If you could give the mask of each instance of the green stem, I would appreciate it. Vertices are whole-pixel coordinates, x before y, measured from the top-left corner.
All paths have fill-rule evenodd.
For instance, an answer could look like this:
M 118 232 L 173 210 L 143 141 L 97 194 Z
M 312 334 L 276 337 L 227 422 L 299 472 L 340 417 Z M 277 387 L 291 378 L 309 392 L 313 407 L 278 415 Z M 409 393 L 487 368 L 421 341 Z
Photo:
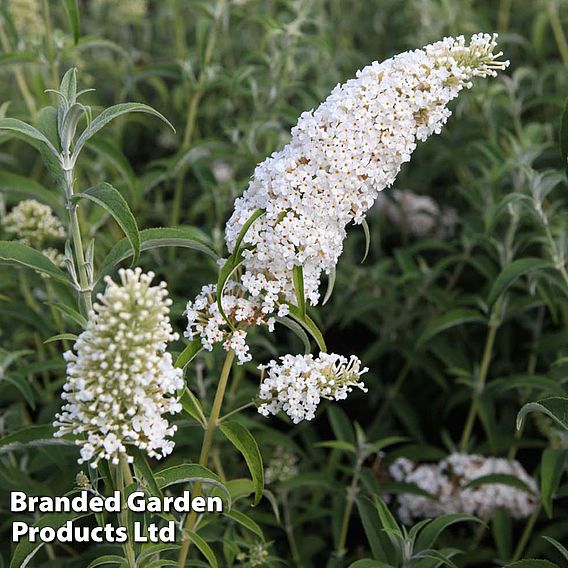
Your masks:
M 562 59 L 565 65 L 568 65 L 568 42 L 564 33 L 558 12 L 558 7 L 555 2 L 549 0 L 547 5 L 551 27 Z
M 206 467 L 208 463 L 211 448 L 215 431 L 219 422 L 219 418 L 223 401 L 235 354 L 232 349 L 227 353 L 221 373 L 210 415 L 207 424 L 200 454 L 199 464 Z M 193 509 L 188 516 L 184 526 L 184 533 L 182 539 L 182 543 L 178 560 L 178 567 L 183 568 L 191 545 L 191 540 L 185 531 L 189 531 L 194 529 L 197 519 L 197 514 Z M 193 489 L 192 497 L 196 497 L 201 495 L 202 489 L 201 483 L 196 482 Z
M 510 562 L 514 562 L 520 559 L 527 545 L 537 520 L 541 510 L 542 505 L 540 503 L 535 509 L 526 524 L 520 539 L 515 550 L 513 557 Z
M 48 60 L 48 67 L 51 77 L 51 88 L 56 89 L 58 88 L 58 72 L 55 59 L 55 49 L 53 41 L 53 35 L 50 15 L 49 0 L 43 0 L 42 6 L 45 29 L 46 45 L 46 52 Z
M 117 467 L 117 483 L 121 498 L 121 510 L 119 514 L 119 518 L 121 526 L 128 527 L 127 508 L 126 509 L 125 488 L 133 482 L 129 466 L 125 458 L 121 456 L 119 465 Z M 127 535 L 127 539 L 123 546 L 129 568 L 136 568 L 136 560 L 134 550 L 130 539 L 132 535 Z
M 493 351 L 496 334 L 499 324 L 498 319 L 494 316 L 498 314 L 500 310 L 500 302 L 499 299 L 495 305 L 488 327 L 488 330 L 478 378 L 474 388 L 474 391 L 469 411 L 460 442 L 460 452 L 466 452 L 478 411 L 479 400 L 484 388 Z
M 294 534 L 293 526 L 291 520 L 288 498 L 288 493 L 286 490 L 282 495 L 282 500 L 284 520 L 284 526 L 289 546 L 294 562 L 297 567 L 301 567 L 302 565 L 301 559 Z
M 346 543 L 350 521 L 355 500 L 357 494 L 359 477 L 363 462 L 362 458 L 358 456 L 355 469 L 350 486 L 347 488 L 346 495 L 346 499 L 342 522 L 338 540 L 338 544 L 336 554 L 338 561 L 338 567 L 342 565 L 342 560 L 345 556 L 347 552 Z
M 90 284 L 87 272 L 84 252 L 80 227 L 77 212 L 78 205 L 71 200 L 74 192 L 73 170 L 65 170 L 64 174 L 65 178 L 67 201 L 67 206 L 69 213 L 70 225 L 70 229 L 76 260 L 79 278 L 79 283 L 81 288 L 80 293 L 87 314 L 91 312 L 92 308 L 92 302 Z
M 37 108 L 33 97 L 28 86 L 24 75 L 19 67 L 15 65 L 14 74 L 18 88 L 27 107 L 31 117 L 32 121 L 34 121 L 37 114 Z M 11 50 L 10 43 L 1 24 L 0 25 L 0 43 L 4 51 L 8 54 Z
M 498 29 L 500 33 L 506 32 L 508 28 L 509 24 L 510 15 L 512 4 L 512 0 L 500 0 L 499 10 L 498 15 Z

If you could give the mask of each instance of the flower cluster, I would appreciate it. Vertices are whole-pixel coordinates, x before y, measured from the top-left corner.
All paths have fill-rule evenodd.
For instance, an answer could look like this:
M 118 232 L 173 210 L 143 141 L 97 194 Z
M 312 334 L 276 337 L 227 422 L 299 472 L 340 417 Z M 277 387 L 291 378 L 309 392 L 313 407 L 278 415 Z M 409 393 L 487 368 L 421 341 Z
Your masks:
M 269 544 L 262 542 L 257 543 L 249 546 L 247 552 L 238 552 L 236 559 L 242 568 L 253 568 L 261 566 L 266 566 L 269 559 L 269 552 L 268 550 Z
M 298 475 L 298 469 L 297 465 L 298 459 L 296 454 L 282 446 L 278 446 L 275 451 L 265 471 L 265 483 L 269 484 L 277 482 L 283 482 L 292 479 Z
M 247 333 L 244 327 L 259 325 L 266 325 L 270 331 L 274 329 L 275 317 L 268 317 L 263 308 L 261 301 L 257 298 L 248 298 L 242 285 L 234 281 L 228 281 L 224 289 L 222 301 L 223 310 L 228 320 L 235 324 L 236 329 L 232 329 L 224 318 L 219 309 L 216 299 L 216 285 L 205 285 L 195 300 L 187 302 L 186 313 L 188 321 L 187 329 L 184 334 L 189 340 L 199 336 L 205 349 L 211 351 L 215 343 L 222 342 L 226 350 L 234 349 L 240 364 L 251 360 L 248 346 L 245 341 Z M 287 311 L 284 306 L 280 310 L 280 315 L 285 315 Z
M 440 207 L 438 203 L 429 196 L 417 194 L 409 190 L 394 190 L 389 192 L 388 196 L 381 193 L 376 200 L 375 207 L 379 213 L 386 221 L 412 236 L 418 238 L 431 237 L 442 238 L 450 233 L 457 220 L 457 213 L 453 208 Z
M 77 442 L 81 447 L 81 463 L 92 460 L 92 466 L 96 467 L 99 460 L 105 459 L 117 464 L 121 455 L 132 461 L 127 449 L 128 444 L 137 446 L 151 457 L 160 458 L 172 452 L 174 442 L 167 438 L 176 432 L 176 425 L 170 425 L 164 414 L 180 412 L 181 406 L 174 395 L 183 385 L 182 371 L 173 367 L 171 355 L 165 352 L 167 343 L 177 339 L 169 320 L 169 307 L 171 303 L 164 282 L 157 286 L 151 286 L 153 273 L 143 274 L 138 267 L 136 270 L 120 270 L 121 285 L 115 283 L 107 276 L 105 293 L 97 295 L 100 303 L 94 305 L 86 329 L 78 338 L 74 347 L 76 354 L 70 351 L 65 354 L 67 362 L 67 379 L 62 397 L 66 402 L 54 424 L 58 429 L 57 435 L 71 434 L 80 436 Z
M 303 113 L 293 130 L 290 143 L 258 165 L 244 195 L 236 200 L 233 214 L 227 224 L 225 236 L 228 249 L 232 251 L 242 228 L 255 211 L 261 209 L 266 212 L 254 223 L 245 236 L 243 285 L 253 297 L 261 296 L 268 311 L 273 311 L 278 301 L 295 302 L 292 270 L 294 266 L 303 266 L 305 296 L 315 306 L 319 300 L 319 285 L 322 272 L 329 273 L 335 266 L 341 253 L 348 223 L 361 223 L 380 191 L 391 186 L 403 163 L 409 161 L 417 143 L 438 132 L 451 114 L 446 105 L 463 89 L 471 87 L 471 78 L 493 76 L 509 63 L 496 60 L 502 53 L 495 53 L 496 35 L 476 34 L 467 46 L 463 37 L 445 39 L 419 50 L 403 53 L 381 63 L 375 62 L 358 72 L 356 78 L 336 87 L 324 103 L 314 111 Z
M 3 218 L 2 224 L 6 232 L 12 234 L 21 242 L 39 250 L 42 249 L 47 242 L 61 239 L 65 237 L 65 231 L 62 225 L 49 206 L 32 199 L 21 201 L 18 205 L 14 207 L 10 213 Z
M 284 411 L 296 423 L 314 418 L 317 407 L 321 399 L 342 400 L 356 387 L 366 392 L 365 384 L 359 380 L 361 375 L 369 370 L 365 368 L 361 369 L 361 361 L 353 355 L 349 360 L 341 355 L 322 353 L 316 358 L 312 355 L 286 355 L 280 358 L 280 362 L 272 360 L 266 365 L 259 366 L 265 376 L 260 386 L 258 412 L 266 416 Z
M 458 513 L 467 513 L 476 515 L 484 519 L 490 519 L 497 508 L 505 508 L 513 518 L 529 517 L 539 500 L 536 496 L 537 488 L 535 481 L 528 475 L 518 461 L 506 459 L 454 453 L 437 464 L 417 464 L 405 458 L 399 458 L 389 467 L 389 473 L 394 480 L 417 485 L 421 489 L 433 495 L 432 499 L 425 496 L 410 494 L 403 494 L 398 497 L 398 517 L 406 524 L 412 524 L 413 519 L 424 517 L 431 518 L 445 514 Z M 533 493 L 501 483 L 486 483 L 472 487 L 465 486 L 472 481 L 493 474 L 504 474 L 514 476 L 524 483 Z

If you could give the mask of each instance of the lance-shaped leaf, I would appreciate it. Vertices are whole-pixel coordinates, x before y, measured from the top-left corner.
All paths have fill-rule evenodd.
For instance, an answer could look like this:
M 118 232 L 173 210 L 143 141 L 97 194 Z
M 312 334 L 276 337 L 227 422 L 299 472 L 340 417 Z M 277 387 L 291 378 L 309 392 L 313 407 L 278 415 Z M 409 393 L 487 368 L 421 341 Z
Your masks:
M 513 262 L 505 267 L 494 282 L 489 293 L 488 299 L 488 303 L 491 307 L 501 295 L 520 277 L 531 273 L 546 269 L 554 268 L 551 262 L 547 260 L 539 258 L 528 257 L 513 261 Z
M 553 515 L 553 498 L 566 468 L 566 462 L 567 450 L 562 449 L 546 448 L 542 454 L 540 472 L 541 494 L 541 499 L 544 509 L 550 519 Z
M 64 438 L 54 438 L 54 434 L 55 430 L 53 426 L 49 425 L 32 425 L 11 433 L 0 438 L 0 454 L 12 451 L 41 446 L 64 445 L 74 445 L 74 442 Z
M 368 255 L 370 248 L 371 239 L 370 230 L 367 222 L 364 218 L 361 223 L 364 232 L 365 238 L 365 248 L 363 257 L 361 261 L 362 265 L 365 261 Z
M 79 15 L 78 0 L 64 0 L 65 9 L 68 17 L 72 32 L 74 42 L 75 46 L 78 43 L 80 35 L 80 20 Z
M 522 407 L 517 416 L 517 429 L 521 428 L 527 414 L 531 412 L 540 412 L 545 414 L 551 418 L 567 431 L 568 429 L 568 398 L 560 397 L 550 397 L 539 401 L 526 404 Z
M 185 530 L 191 540 L 207 560 L 211 568 L 218 568 L 218 563 L 215 555 L 212 549 L 202 537 L 198 535 L 195 531 L 189 530 Z
M 216 299 L 219 311 L 224 319 L 231 328 L 233 327 L 232 323 L 227 318 L 223 308 L 222 301 L 223 293 L 227 282 L 232 274 L 235 272 L 242 262 L 242 257 L 241 244 L 249 229 L 256 220 L 266 212 L 262 209 L 257 209 L 245 223 L 241 229 L 235 243 L 233 251 L 219 272 L 216 289 Z
M 180 228 L 157 228 L 145 229 L 139 232 L 140 240 L 140 251 L 143 251 L 166 247 L 179 247 L 190 248 L 204 253 L 216 260 L 218 256 L 209 243 L 205 234 L 198 229 L 191 227 L 182 227 Z M 126 238 L 117 243 L 109 252 L 102 262 L 96 277 L 96 281 L 100 280 L 104 275 L 111 271 L 114 266 L 133 255 L 133 250 L 130 241 Z
M 73 200 L 84 199 L 89 200 L 103 207 L 117 222 L 125 234 L 132 247 L 133 255 L 132 265 L 134 266 L 138 261 L 140 253 L 140 236 L 136 221 L 127 203 L 120 193 L 111 185 L 107 183 L 102 183 L 81 193 L 75 194 Z
M 56 193 L 48 189 L 36 181 L 32 179 L 7 171 L 0 171 L 0 192 L 15 196 L 35 199 L 49 206 L 61 217 L 65 214 L 65 210 Z
M 175 362 L 176 367 L 184 369 L 197 355 L 203 348 L 203 346 L 200 339 L 194 339 L 187 345 L 177 358 Z
M 262 496 L 264 485 L 264 472 L 261 454 L 256 441 L 247 428 L 241 424 L 235 421 L 230 421 L 226 422 L 222 422 L 219 426 L 222 432 L 225 436 L 241 453 L 245 459 L 251 475 L 255 488 L 255 496 L 254 505 L 258 504 Z
M 535 495 L 534 490 L 525 482 L 516 476 L 509 474 L 503 474 L 497 473 L 495 474 L 489 474 L 473 479 L 463 486 L 463 489 L 471 489 L 488 484 L 501 484 L 510 486 L 523 491 L 531 495 Z
M 304 284 L 303 267 L 300 265 L 295 265 L 293 268 L 293 281 L 295 292 L 296 297 L 297 305 L 303 318 L 305 318 L 306 314 L 306 305 L 304 288 Z
M 327 349 L 323 335 L 315 323 L 307 314 L 303 315 L 298 307 L 290 304 L 289 305 L 290 316 L 304 327 L 304 328 L 315 340 L 319 348 L 323 352 L 327 352 Z
M 58 152 L 46 135 L 36 128 L 18 119 L 10 118 L 2 118 L 0 121 L 0 131 L 2 130 L 16 133 L 25 139 L 31 142 L 39 141 L 45 145 L 53 155 L 58 156 Z
M 45 543 L 37 538 L 32 542 L 26 537 L 21 540 L 16 546 L 13 553 L 9 568 L 24 568 L 31 565 L 30 563 L 35 555 Z M 72 513 L 57 513 L 47 514 L 34 524 L 33 527 L 43 528 L 44 527 L 50 527 L 56 530 L 64 525 L 68 521 L 72 521 L 89 515 L 92 513 Z
M 182 464 L 163 469 L 155 473 L 154 477 L 159 488 L 161 490 L 173 485 L 198 482 L 212 485 L 220 489 L 227 499 L 229 510 L 231 507 L 231 494 L 219 476 L 214 473 L 206 467 L 196 464 Z
M 485 320 L 477 311 L 463 308 L 457 308 L 459 309 L 452 310 L 428 324 L 419 337 L 417 343 L 419 346 L 443 331 L 467 323 L 483 323 Z
M 123 115 L 130 113 L 144 113 L 152 115 L 159 118 L 175 131 L 173 126 L 161 113 L 149 106 L 141 103 L 121 103 L 108 108 L 101 112 L 82 133 L 79 137 L 74 148 L 74 156 L 77 157 L 88 140 L 113 120 Z
M 37 272 L 48 275 L 58 281 L 68 285 L 71 284 L 66 274 L 58 267 L 46 256 L 42 253 L 28 246 L 21 243 L 10 241 L 0 241 L 0 264 L 4 263 L 18 265 L 33 269 Z

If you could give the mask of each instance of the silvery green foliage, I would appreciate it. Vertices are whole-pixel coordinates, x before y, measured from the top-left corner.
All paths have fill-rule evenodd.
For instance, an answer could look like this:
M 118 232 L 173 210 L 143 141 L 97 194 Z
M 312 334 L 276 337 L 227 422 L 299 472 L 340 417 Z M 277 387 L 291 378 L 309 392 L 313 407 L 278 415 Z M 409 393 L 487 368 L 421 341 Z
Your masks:
M 268 364 L 259 366 L 266 373 L 260 386 L 258 397 L 259 403 L 258 412 L 266 416 L 284 411 L 296 423 L 305 420 L 312 420 L 319 404 L 322 399 L 344 400 L 354 387 L 367 391 L 360 377 L 369 370 L 361 367 L 361 361 L 353 355 L 348 359 L 340 355 L 321 352 L 316 358 L 312 355 L 287 355 L 280 357 L 279 361 L 271 360 Z
M 398 506 L 397 515 L 405 524 L 410 525 L 417 519 L 438 517 L 445 514 L 464 513 L 472 514 L 484 519 L 491 519 L 498 508 L 504 508 L 514 519 L 528 517 L 534 510 L 538 502 L 536 481 L 529 476 L 518 461 L 500 458 L 454 453 L 437 464 L 417 464 L 405 458 L 398 458 L 389 468 L 390 474 L 394 480 L 416 485 L 433 496 L 431 498 L 414 494 L 403 494 L 398 496 Z M 473 487 L 466 486 L 475 480 L 495 474 L 515 477 L 527 486 L 528 491 L 503 483 L 493 483 L 489 482 Z
M 173 332 L 168 316 L 171 303 L 164 282 L 152 287 L 153 273 L 143 274 L 141 269 L 120 271 L 121 283 L 116 285 L 108 276 L 106 291 L 98 296 L 99 303 L 94 305 L 87 327 L 75 342 L 74 351 L 64 354 L 67 361 L 67 379 L 62 396 L 65 403 L 55 422 L 59 437 L 68 433 L 79 436 L 77 442 L 81 447 L 81 462 L 90 462 L 94 468 L 102 458 L 116 464 L 123 455 L 129 462 L 133 459 L 128 450 L 128 446 L 137 446 L 151 457 L 159 459 L 171 453 L 175 443 L 170 439 L 178 427 L 169 423 L 167 415 L 179 412 L 182 408 L 175 395 L 184 385 L 181 369 L 174 368 L 170 354 L 165 351 L 168 343 L 177 339 L 177 334 Z

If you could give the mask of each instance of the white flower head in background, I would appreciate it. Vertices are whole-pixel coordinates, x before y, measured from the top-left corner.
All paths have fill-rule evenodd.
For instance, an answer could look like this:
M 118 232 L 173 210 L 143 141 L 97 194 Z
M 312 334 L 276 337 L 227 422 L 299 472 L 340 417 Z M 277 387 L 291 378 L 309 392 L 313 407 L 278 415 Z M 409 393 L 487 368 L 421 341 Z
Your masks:
M 380 191 L 392 185 L 402 165 L 409 161 L 417 143 L 440 131 L 451 113 L 447 106 L 464 88 L 470 88 L 474 77 L 494 76 L 509 64 L 498 60 L 502 53 L 496 53 L 496 35 L 477 34 L 466 44 L 464 37 L 448 38 L 418 50 L 403 53 L 381 63 L 375 62 L 358 72 L 356 77 L 335 88 L 325 102 L 315 110 L 303 113 L 292 131 L 292 139 L 282 150 L 273 154 L 258 166 L 244 195 L 236 200 L 234 212 L 227 224 L 225 236 L 228 249 L 232 251 L 243 226 L 259 208 L 266 212 L 255 221 L 245 236 L 243 284 L 253 297 L 260 296 L 270 312 L 281 301 L 295 302 L 292 267 L 302 265 L 305 295 L 313 306 L 320 300 L 319 287 L 321 274 L 333 270 L 341 254 L 348 223 L 360 224 Z
M 417 238 L 433 237 L 441 239 L 449 235 L 457 222 L 457 213 L 454 209 L 447 207 L 441 207 L 432 197 L 425 195 L 421 195 L 409 190 L 394 189 L 387 193 L 383 193 L 378 196 L 374 208 L 380 216 L 392 225 L 396 226 L 399 230 Z
M 527 517 L 533 512 L 538 500 L 536 483 L 526 472 L 518 461 L 500 458 L 454 453 L 437 464 L 417 464 L 405 458 L 399 458 L 389 467 L 389 473 L 394 480 L 417 485 L 421 489 L 433 495 L 435 499 L 413 494 L 402 494 L 398 496 L 398 515 L 402 522 L 409 525 L 419 518 L 434 518 L 445 514 L 462 513 L 469 513 L 486 520 L 492 518 L 497 508 L 505 508 L 513 518 Z M 504 474 L 513 476 L 523 482 L 532 493 L 501 483 L 486 483 L 470 488 L 465 486 L 472 481 L 493 474 Z
M 6 232 L 13 235 L 21 242 L 39 250 L 48 242 L 65 238 L 65 231 L 59 219 L 54 215 L 53 211 L 49 206 L 32 199 L 22 201 L 11 210 L 11 212 L 2 219 L 2 224 Z
M 67 367 L 67 379 L 62 397 L 66 403 L 54 424 L 58 429 L 57 435 L 71 434 L 80 436 L 81 456 L 79 463 L 88 462 L 95 468 L 99 460 L 105 459 L 117 464 L 121 455 L 131 462 L 133 458 L 128 455 L 128 445 L 136 446 L 152 457 L 158 459 L 171 453 L 174 443 L 170 438 L 176 430 L 176 425 L 170 425 L 165 415 L 179 412 L 182 408 L 175 395 L 184 385 L 181 369 L 174 368 L 170 353 L 165 352 L 167 343 L 179 338 L 172 330 L 169 318 L 170 300 L 164 283 L 151 287 L 153 273 L 144 274 L 139 268 L 119 271 L 121 283 L 117 284 L 107 277 L 105 293 L 98 295 L 98 300 L 89 316 L 87 328 L 76 340 L 74 350 L 66 353 Z
M 294 478 L 298 475 L 298 457 L 294 452 L 283 446 L 277 446 L 265 470 L 265 483 L 270 484 L 287 481 Z
M 272 360 L 266 365 L 259 366 L 265 375 L 261 384 L 258 396 L 259 401 L 258 412 L 266 416 L 284 411 L 295 423 L 313 419 L 321 398 L 338 401 L 347 398 L 348 394 L 356 387 L 366 392 L 366 388 L 359 378 L 369 369 L 361 368 L 361 361 L 355 356 L 347 358 L 337 354 L 322 353 L 316 358 L 312 355 L 287 355 L 280 357 L 279 361 Z

